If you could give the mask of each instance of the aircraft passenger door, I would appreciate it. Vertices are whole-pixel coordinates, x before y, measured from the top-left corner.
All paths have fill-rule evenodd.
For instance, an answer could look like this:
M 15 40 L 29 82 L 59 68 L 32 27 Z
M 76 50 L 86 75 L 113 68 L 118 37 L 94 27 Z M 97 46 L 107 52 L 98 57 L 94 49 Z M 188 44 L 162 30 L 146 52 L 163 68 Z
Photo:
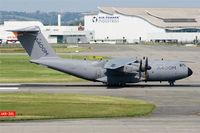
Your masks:
M 96 77 L 99 78 L 103 77 L 102 76 L 102 70 L 101 69 L 97 69 L 96 73 Z

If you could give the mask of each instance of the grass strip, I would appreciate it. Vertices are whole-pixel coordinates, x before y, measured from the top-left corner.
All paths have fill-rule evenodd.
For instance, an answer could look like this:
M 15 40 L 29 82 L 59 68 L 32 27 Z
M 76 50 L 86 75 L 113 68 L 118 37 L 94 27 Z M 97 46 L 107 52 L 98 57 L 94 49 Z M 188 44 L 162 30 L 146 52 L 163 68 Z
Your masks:
M 92 96 L 88 95 L 70 94 L 49 94 L 27 93 L 13 93 L 9 94 L 0 94 L 0 111 L 9 110 L 14 110 L 17 112 L 17 116 L 8 118 L 9 117 L 0 117 L 0 121 L 4 121 L 27 120 L 35 120 L 52 119 L 87 118 L 96 118 L 117 117 L 127 117 L 142 116 L 150 114 L 155 108 L 154 104 L 139 100 L 121 98 L 105 96 Z

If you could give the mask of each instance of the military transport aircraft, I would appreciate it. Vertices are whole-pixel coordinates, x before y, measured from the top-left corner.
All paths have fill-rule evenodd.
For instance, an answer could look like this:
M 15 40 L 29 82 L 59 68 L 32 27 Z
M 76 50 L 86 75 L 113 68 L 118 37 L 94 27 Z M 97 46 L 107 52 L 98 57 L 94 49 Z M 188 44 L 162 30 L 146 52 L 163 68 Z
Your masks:
M 109 86 L 123 86 L 127 83 L 136 83 L 144 81 L 145 82 L 153 81 L 157 81 L 161 82 L 164 81 L 168 81 L 170 86 L 173 86 L 175 81 L 178 80 L 189 77 L 193 73 L 191 69 L 181 62 L 177 61 L 152 60 L 149 61 L 147 57 L 143 57 L 142 59 L 132 58 L 120 58 L 107 60 L 93 61 L 84 60 L 68 59 L 64 59 L 56 55 L 56 54 L 45 38 L 41 32 L 40 28 L 36 26 L 31 27 L 15 30 L 11 30 L 16 36 L 21 43 L 23 47 L 31 58 L 30 62 L 33 63 L 43 65 L 55 70 L 59 71 L 81 78 L 88 80 L 97 82 L 101 82 Z

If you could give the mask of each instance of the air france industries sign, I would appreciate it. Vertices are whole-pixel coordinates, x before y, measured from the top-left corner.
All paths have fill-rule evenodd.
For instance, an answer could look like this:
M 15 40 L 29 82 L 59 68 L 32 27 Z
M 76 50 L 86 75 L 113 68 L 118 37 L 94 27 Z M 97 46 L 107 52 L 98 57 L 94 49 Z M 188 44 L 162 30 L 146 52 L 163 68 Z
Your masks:
M 92 18 L 92 22 L 95 23 L 119 23 L 119 21 L 120 17 L 118 16 L 95 16 Z

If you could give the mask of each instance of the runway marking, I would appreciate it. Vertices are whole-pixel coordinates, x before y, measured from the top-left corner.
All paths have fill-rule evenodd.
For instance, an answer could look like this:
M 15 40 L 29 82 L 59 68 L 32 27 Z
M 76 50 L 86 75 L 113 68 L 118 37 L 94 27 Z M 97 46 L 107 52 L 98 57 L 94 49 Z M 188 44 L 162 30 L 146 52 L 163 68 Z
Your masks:
M 20 88 L 18 87 L 0 87 L 0 90 L 18 90 Z

